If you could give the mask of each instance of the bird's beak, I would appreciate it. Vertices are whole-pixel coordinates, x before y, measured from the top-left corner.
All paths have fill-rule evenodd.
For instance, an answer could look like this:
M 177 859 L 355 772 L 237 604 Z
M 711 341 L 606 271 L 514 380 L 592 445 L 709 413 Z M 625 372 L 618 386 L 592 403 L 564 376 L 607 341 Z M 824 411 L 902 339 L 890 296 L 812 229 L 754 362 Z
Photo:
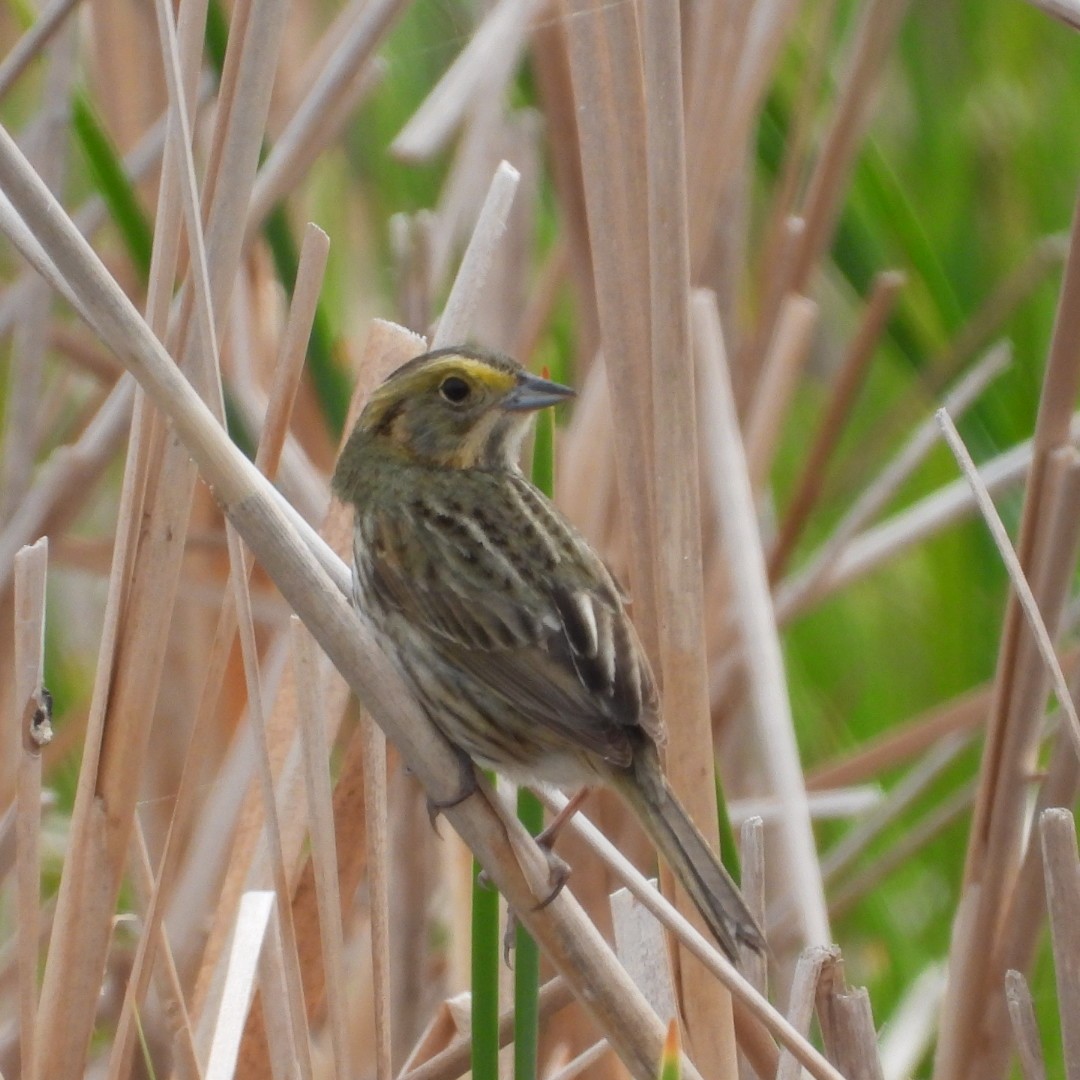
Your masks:
M 524 373 L 518 377 L 518 383 L 502 401 L 502 408 L 509 411 L 529 411 L 542 409 L 559 403 L 576 395 L 573 389 L 528 373 Z

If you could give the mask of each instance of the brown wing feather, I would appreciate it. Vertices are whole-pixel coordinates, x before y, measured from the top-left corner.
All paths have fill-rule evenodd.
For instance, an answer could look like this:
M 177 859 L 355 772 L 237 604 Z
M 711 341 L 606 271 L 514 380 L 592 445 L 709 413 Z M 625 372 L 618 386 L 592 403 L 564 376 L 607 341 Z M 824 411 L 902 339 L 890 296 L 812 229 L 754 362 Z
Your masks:
M 419 512 L 414 504 L 360 514 L 356 557 L 365 585 L 386 605 L 429 634 L 432 646 L 450 663 L 484 683 L 527 719 L 595 752 L 613 764 L 628 765 L 631 754 L 630 729 L 641 728 L 656 740 L 661 737 L 656 695 L 647 661 L 622 605 L 621 593 L 604 565 L 538 491 L 521 481 L 508 491 L 509 479 L 479 476 L 474 494 L 484 512 L 472 515 L 460 489 L 449 507 L 428 492 Z M 512 544 L 489 523 L 513 517 L 515 525 Z M 492 513 L 494 499 L 504 499 L 499 516 Z

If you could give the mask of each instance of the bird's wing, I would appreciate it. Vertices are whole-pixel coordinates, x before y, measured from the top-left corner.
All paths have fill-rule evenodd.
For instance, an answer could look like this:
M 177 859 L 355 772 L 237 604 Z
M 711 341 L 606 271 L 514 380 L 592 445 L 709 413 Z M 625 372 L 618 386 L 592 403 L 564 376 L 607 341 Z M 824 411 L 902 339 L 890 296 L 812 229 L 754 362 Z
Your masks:
M 430 634 L 432 646 L 445 659 L 484 684 L 527 719 L 589 747 L 616 765 L 630 763 L 630 730 L 641 727 L 653 740 L 661 737 L 658 704 L 650 669 L 611 574 L 542 496 L 527 489 L 528 503 L 496 515 L 490 511 L 491 497 L 484 498 L 480 512 L 466 510 L 459 499 L 448 505 L 428 495 L 422 503 L 367 516 L 356 551 L 358 568 L 366 559 L 367 587 L 414 625 Z

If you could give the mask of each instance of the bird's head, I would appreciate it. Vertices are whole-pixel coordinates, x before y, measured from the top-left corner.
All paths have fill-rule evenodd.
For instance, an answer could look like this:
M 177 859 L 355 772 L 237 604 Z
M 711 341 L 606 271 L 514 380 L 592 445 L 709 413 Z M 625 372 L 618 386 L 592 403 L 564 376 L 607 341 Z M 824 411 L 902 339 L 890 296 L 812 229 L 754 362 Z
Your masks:
M 377 389 L 363 411 L 338 466 L 339 474 L 350 456 L 374 445 L 420 463 L 452 468 L 498 468 L 514 466 L 532 413 L 574 395 L 571 389 L 528 373 L 518 362 L 504 355 L 455 346 L 425 354 L 401 366 Z

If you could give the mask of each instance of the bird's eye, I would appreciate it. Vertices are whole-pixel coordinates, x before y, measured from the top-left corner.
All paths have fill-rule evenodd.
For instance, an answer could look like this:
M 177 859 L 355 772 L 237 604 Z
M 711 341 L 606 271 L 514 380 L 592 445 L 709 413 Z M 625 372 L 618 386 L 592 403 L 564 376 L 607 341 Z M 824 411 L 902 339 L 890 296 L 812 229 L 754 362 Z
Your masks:
M 471 392 L 470 385 L 464 379 L 454 376 L 448 376 L 440 385 L 440 394 L 450 403 L 456 405 L 463 404 L 468 398 Z

